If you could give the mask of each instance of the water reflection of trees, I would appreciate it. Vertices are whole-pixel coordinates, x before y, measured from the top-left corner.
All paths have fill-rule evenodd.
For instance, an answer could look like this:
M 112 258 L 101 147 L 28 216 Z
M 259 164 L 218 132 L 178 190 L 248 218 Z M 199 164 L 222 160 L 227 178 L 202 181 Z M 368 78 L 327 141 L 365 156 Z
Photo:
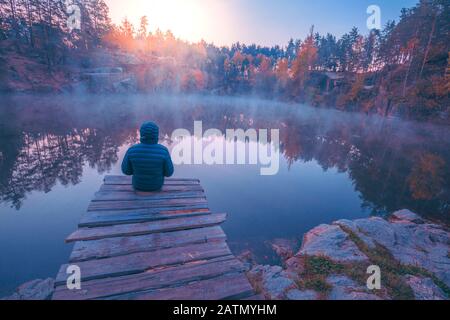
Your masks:
M 106 128 L 89 114 L 75 115 L 69 109 L 57 107 L 52 102 L 48 105 L 35 105 L 24 108 L 14 105 L 7 105 L 10 109 L 1 109 L 0 150 L 0 201 L 8 203 L 19 209 L 28 193 L 33 191 L 50 192 L 57 183 L 66 186 L 80 183 L 83 172 L 83 168 L 86 164 L 102 173 L 107 172 L 118 160 L 119 147 L 128 141 L 136 141 L 136 132 L 120 125 L 123 117 L 116 118 L 115 123 L 109 123 L 110 127 Z M 16 112 L 11 111 L 16 107 Z
M 321 126 L 322 121 L 313 122 L 303 126 L 291 119 L 287 120 L 285 131 L 282 135 L 284 155 L 290 162 L 316 160 L 324 170 L 335 167 L 341 172 L 347 172 L 352 181 L 356 190 L 360 192 L 363 204 L 375 214 L 389 213 L 402 208 L 408 208 L 435 218 L 450 221 L 450 172 L 448 162 L 450 155 L 450 141 L 448 141 L 448 129 L 442 128 L 432 135 L 429 128 L 417 125 L 400 123 L 394 120 L 384 120 L 372 121 L 368 118 L 359 117 L 359 121 L 353 119 L 349 121 Z
M 15 160 L 9 168 L 2 165 L 2 171 L 8 175 L 3 177 L 0 192 L 2 201 L 11 202 L 16 208 L 20 207 L 22 201 L 28 192 L 35 191 L 49 192 L 58 182 L 63 186 L 79 184 L 83 171 L 83 167 L 86 162 L 92 167 L 97 169 L 99 173 L 103 173 L 111 169 L 112 165 L 118 161 L 118 147 L 125 141 L 116 141 L 113 137 L 100 133 L 95 129 L 72 129 L 74 130 L 63 136 L 48 133 L 41 135 L 33 136 L 24 132 L 22 141 L 23 145 L 16 155 Z
M 137 141 L 137 128 L 142 121 L 152 119 L 160 124 L 162 136 L 168 136 L 177 128 L 193 129 L 194 120 L 203 120 L 205 129 L 214 127 L 223 131 L 228 128 L 280 128 L 280 148 L 289 165 L 293 166 L 296 162 L 316 160 L 324 170 L 334 168 L 347 173 L 361 196 L 364 205 L 376 214 L 407 208 L 441 219 L 450 220 L 449 170 L 450 148 L 449 133 L 447 128 L 429 126 L 334 112 L 317 112 L 306 109 L 299 112 L 294 108 L 274 106 L 255 106 L 240 102 L 231 104 L 225 100 L 217 102 L 190 100 L 159 101 L 154 99 L 142 98 L 108 100 L 96 98 L 92 101 L 41 101 L 25 108 L 16 106 L 1 110 L 0 149 L 0 199 L 19 208 L 27 193 L 35 190 L 49 192 L 56 183 L 64 185 L 80 183 L 84 164 L 88 164 L 100 173 L 106 173 L 118 160 L 119 146 Z

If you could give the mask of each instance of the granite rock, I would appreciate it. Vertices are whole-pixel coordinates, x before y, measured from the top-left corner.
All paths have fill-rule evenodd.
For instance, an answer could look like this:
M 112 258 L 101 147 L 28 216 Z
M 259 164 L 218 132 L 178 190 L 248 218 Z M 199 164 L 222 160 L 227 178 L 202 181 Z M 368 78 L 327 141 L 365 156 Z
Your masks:
M 49 278 L 45 280 L 38 279 L 28 282 L 24 284 L 17 288 L 14 294 L 1 300 L 49 300 L 53 294 L 54 288 L 54 279 Z
M 327 282 L 333 287 L 328 297 L 329 300 L 380 300 L 381 298 L 376 295 L 372 293 L 368 292 L 368 289 L 358 284 L 354 281 L 346 276 L 338 275 L 332 275 L 327 278 Z
M 444 300 L 448 299 L 443 291 L 435 284 L 431 278 L 426 278 L 408 275 L 405 278 L 406 283 L 410 286 L 414 293 L 416 300 Z
M 296 254 L 302 256 L 306 255 L 309 256 L 324 256 L 336 262 L 348 263 L 357 262 L 367 262 L 368 258 L 364 253 L 360 251 L 354 242 L 350 238 L 348 234 L 342 230 L 342 228 L 337 225 L 320 225 L 307 233 L 304 237 L 304 239 L 301 250 Z
M 286 293 L 291 289 L 296 288 L 296 284 L 280 266 L 266 266 L 258 265 L 251 269 L 247 274 L 249 279 L 253 285 L 255 287 L 261 291 L 267 299 L 274 300 L 279 300 L 286 299 Z

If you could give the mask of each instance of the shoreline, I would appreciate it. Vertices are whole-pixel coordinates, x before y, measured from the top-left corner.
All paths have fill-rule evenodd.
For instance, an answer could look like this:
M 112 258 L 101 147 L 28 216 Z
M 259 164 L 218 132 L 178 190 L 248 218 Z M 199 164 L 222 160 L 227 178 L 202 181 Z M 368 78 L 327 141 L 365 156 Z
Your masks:
M 374 217 L 354 220 L 339 220 L 330 225 L 321 225 L 306 233 L 300 250 L 295 254 L 283 255 L 283 266 L 254 265 L 248 264 L 248 276 L 256 289 L 268 299 L 281 300 L 380 300 L 448 300 L 450 296 L 450 233 L 446 227 L 425 220 L 408 210 L 402 210 L 392 214 L 388 219 Z M 380 290 L 369 290 L 366 285 L 370 275 L 367 271 L 371 265 L 381 268 L 381 282 L 382 286 Z M 282 255 L 293 251 L 288 247 L 276 247 Z
M 273 248 L 283 261 L 283 266 L 273 265 L 258 265 L 252 263 L 249 254 L 239 257 L 247 269 L 247 276 L 255 290 L 269 300 L 392 300 L 448 300 L 450 296 L 450 233 L 446 226 L 439 225 L 423 219 L 409 210 L 402 210 L 392 214 L 387 220 L 376 217 L 353 220 L 339 220 L 330 225 L 320 225 L 305 234 L 300 250 L 296 253 L 288 242 L 274 244 Z M 30 281 L 22 285 L 10 296 L 1 300 L 49 300 L 53 293 L 54 279 Z M 380 265 L 382 286 L 380 290 L 369 290 L 364 283 L 370 275 L 367 271 L 367 266 Z

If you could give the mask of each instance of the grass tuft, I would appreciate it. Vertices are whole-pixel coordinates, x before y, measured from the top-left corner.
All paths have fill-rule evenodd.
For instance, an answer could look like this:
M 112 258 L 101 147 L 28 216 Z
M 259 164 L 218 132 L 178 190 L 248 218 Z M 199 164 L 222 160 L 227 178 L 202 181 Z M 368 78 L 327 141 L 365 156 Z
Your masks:
M 345 266 L 341 264 L 333 262 L 332 260 L 326 257 L 318 256 L 309 256 L 305 261 L 305 272 L 312 274 L 317 274 L 327 276 L 329 275 L 343 272 Z

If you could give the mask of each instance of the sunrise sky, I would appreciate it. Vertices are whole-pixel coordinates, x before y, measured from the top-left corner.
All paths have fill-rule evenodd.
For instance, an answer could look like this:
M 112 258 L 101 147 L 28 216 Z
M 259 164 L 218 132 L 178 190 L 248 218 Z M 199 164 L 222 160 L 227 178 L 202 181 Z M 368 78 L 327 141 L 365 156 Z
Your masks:
M 354 26 L 358 27 L 362 33 L 367 32 L 366 21 L 368 17 L 366 10 L 369 5 L 375 4 L 381 7 L 383 25 L 389 20 L 398 19 L 401 8 L 414 6 L 419 0 L 347 0 L 343 1 L 327 0 L 177 0 L 105 0 L 109 6 L 112 19 L 114 23 L 119 23 L 126 17 L 137 26 L 141 16 L 146 15 L 150 24 L 149 28 L 152 32 L 158 28 L 164 31 L 169 29 L 178 37 L 185 40 L 196 42 L 202 39 L 220 45 L 228 45 L 238 41 L 249 44 L 254 43 L 262 45 L 285 45 L 290 38 L 304 38 L 311 26 L 315 24 L 315 30 L 323 34 L 330 32 L 338 36 L 348 31 Z

